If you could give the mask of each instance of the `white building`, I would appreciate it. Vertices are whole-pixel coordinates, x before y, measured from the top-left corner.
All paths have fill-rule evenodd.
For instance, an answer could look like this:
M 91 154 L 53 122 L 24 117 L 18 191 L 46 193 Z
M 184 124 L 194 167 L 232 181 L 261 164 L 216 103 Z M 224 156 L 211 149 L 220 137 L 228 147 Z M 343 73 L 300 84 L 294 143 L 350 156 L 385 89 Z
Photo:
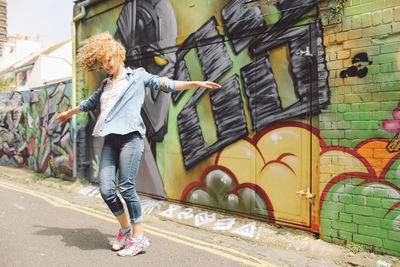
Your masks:
M 0 66 L 0 74 L 4 75 L 4 77 L 16 77 L 16 82 L 17 90 L 25 90 L 71 79 L 72 75 L 72 45 L 70 40 L 41 49 L 22 58 L 23 59 L 18 60 L 11 64 L 9 64 L 2 68 Z
M 0 58 L 0 71 L 8 68 L 17 62 L 21 60 L 29 55 L 38 51 L 41 49 L 41 43 L 39 37 L 26 36 L 19 35 L 15 36 L 7 36 L 7 42 L 2 43 L 3 48 L 2 52 L 2 56 Z

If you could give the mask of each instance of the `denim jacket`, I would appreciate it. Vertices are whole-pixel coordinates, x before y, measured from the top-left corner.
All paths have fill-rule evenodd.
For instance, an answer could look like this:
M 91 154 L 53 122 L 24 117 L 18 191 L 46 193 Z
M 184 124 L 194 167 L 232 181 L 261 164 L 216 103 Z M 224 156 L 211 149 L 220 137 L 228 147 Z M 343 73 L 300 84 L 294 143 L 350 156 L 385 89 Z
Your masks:
M 137 130 L 141 135 L 145 135 L 146 129 L 145 125 L 141 116 L 141 109 L 144 102 L 146 87 L 157 90 L 161 90 L 165 92 L 171 92 L 175 91 L 175 82 L 165 77 L 160 77 L 146 72 L 144 68 L 132 69 L 128 67 L 127 70 L 129 81 L 127 88 L 122 92 L 120 97 L 115 104 L 107 116 L 99 135 L 104 136 L 111 134 L 119 134 L 123 135 Z M 103 92 L 103 90 L 108 80 L 112 76 L 109 76 L 103 80 L 98 90 L 93 93 L 88 99 L 81 102 L 79 106 L 80 110 L 87 112 L 100 106 L 100 98 Z

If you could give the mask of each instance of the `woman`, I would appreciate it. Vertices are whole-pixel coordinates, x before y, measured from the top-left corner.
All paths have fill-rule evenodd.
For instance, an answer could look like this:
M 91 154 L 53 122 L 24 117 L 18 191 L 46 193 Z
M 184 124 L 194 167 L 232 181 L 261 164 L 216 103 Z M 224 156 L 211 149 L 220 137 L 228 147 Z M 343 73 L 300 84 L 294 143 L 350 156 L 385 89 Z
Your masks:
M 100 107 L 100 113 L 92 135 L 105 137 L 99 164 L 99 186 L 102 197 L 120 224 L 121 228 L 112 247 L 121 256 L 135 256 L 149 246 L 148 238 L 144 234 L 142 226 L 142 213 L 139 199 L 135 189 L 135 181 L 144 147 L 143 137 L 146 129 L 140 113 L 144 100 L 146 87 L 167 92 L 182 90 L 198 87 L 213 89 L 221 87 L 217 83 L 206 81 L 175 81 L 147 73 L 142 67 L 134 70 L 124 67 L 125 51 L 122 45 L 111 36 L 107 31 L 96 35 L 84 41 L 78 53 L 78 61 L 86 70 L 97 70 L 101 67 L 109 74 L 102 82 L 98 90 L 91 95 L 88 99 L 81 102 L 79 106 L 58 114 L 57 121 L 61 123 L 66 121 L 73 115 Z M 116 173 L 118 169 L 119 175 L 119 190 L 128 207 L 129 218 L 116 192 Z

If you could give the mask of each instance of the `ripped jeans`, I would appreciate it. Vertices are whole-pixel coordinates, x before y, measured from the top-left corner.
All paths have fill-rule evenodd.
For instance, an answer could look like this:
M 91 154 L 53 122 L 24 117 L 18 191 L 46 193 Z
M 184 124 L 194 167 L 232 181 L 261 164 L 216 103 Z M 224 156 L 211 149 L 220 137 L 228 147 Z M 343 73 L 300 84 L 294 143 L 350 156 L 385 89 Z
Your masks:
M 101 154 L 99 166 L 99 185 L 101 196 L 115 216 L 119 216 L 125 212 L 123 205 L 120 199 L 117 195 L 116 188 L 116 175 L 118 170 L 119 178 L 119 190 L 127 206 L 132 225 L 143 221 L 140 200 L 136 192 L 135 185 L 135 180 L 138 173 L 140 162 L 144 148 L 144 141 L 141 135 L 137 132 L 133 132 L 125 135 L 111 134 L 106 136 L 104 142 Z

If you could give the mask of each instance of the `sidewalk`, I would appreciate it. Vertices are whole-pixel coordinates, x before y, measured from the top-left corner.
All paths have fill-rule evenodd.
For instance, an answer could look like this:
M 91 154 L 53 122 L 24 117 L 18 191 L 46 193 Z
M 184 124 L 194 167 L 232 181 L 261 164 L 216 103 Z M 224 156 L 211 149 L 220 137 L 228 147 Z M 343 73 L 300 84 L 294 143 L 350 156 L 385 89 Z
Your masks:
M 169 221 L 190 227 L 194 230 L 199 229 L 209 231 L 210 235 L 220 234 L 244 240 L 253 245 L 265 245 L 290 251 L 316 259 L 323 259 L 344 266 L 377 266 L 379 260 L 390 263 L 394 266 L 400 266 L 400 259 L 391 256 L 381 255 L 365 252 L 355 253 L 345 247 L 332 244 L 316 238 L 312 233 L 304 231 L 281 226 L 275 226 L 262 222 L 215 211 L 168 201 L 154 199 L 144 196 L 140 196 L 145 220 L 150 218 L 162 221 Z M 92 209 L 110 213 L 100 196 L 97 184 L 84 184 L 78 180 L 72 182 L 50 177 L 46 178 L 42 175 L 25 168 L 17 168 L 9 166 L 0 166 L 0 179 L 17 182 L 27 186 L 31 189 L 56 195 L 72 203 L 82 205 Z

